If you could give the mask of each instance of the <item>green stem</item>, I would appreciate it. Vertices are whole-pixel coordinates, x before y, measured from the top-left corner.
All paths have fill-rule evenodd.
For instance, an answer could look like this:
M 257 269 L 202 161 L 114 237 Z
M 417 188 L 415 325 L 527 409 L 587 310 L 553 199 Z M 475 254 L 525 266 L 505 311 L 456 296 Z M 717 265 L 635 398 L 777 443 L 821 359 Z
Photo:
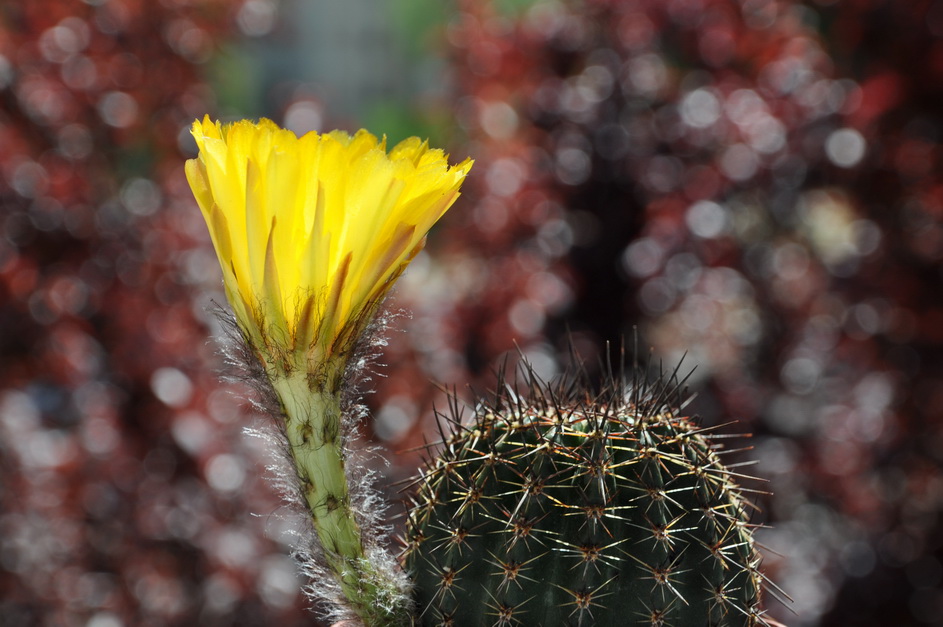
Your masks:
M 305 500 L 328 565 L 335 575 L 344 593 L 366 627 L 383 627 L 406 624 L 408 613 L 400 598 L 402 594 L 368 562 L 360 529 L 351 508 L 350 494 L 345 471 L 340 394 L 320 387 L 335 377 L 328 376 L 313 385 L 305 372 L 295 371 L 288 375 L 272 376 L 272 383 L 281 402 L 286 422 L 286 431 L 292 455 Z

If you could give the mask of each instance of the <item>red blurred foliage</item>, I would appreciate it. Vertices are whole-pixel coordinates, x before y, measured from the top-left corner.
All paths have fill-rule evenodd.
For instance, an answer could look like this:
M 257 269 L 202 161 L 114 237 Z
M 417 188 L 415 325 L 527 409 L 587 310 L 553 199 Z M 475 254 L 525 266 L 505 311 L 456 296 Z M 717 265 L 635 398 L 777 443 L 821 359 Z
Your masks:
M 390 355 L 397 366 L 380 391 L 397 395 L 391 419 L 429 407 L 425 381 L 477 381 L 516 341 L 547 373 L 566 363 L 568 335 L 590 364 L 639 325 L 642 342 L 671 364 L 687 351 L 698 396 L 692 408 L 710 425 L 734 419 L 756 434 L 753 473 L 770 481 L 758 496 L 761 540 L 783 556 L 768 553 L 767 572 L 795 597 L 794 616 L 773 601 L 771 613 L 791 625 L 879 625 L 942 624 L 943 528 L 937 518 L 943 503 L 943 446 L 940 343 L 943 186 L 940 166 L 943 3 L 877 1 L 808 3 L 768 0 L 594 0 L 538 3 L 518 16 L 503 15 L 487 2 L 467 0 L 447 31 L 458 93 L 456 111 L 478 164 L 463 199 L 436 240 L 440 265 L 407 278 L 403 298 L 420 305 L 404 336 L 394 337 Z M 398 365 L 412 352 L 420 353 L 419 366 Z M 415 437 L 400 435 L 403 446 L 420 443 Z
M 217 382 L 215 348 L 206 340 L 212 317 L 195 295 L 217 287 L 216 262 L 182 174 L 183 158 L 192 150 L 186 131 L 193 119 L 214 108 L 213 96 L 199 69 L 229 32 L 240 4 L 213 0 L 73 2 L 33 0 L 0 5 L 0 402 L 0 621 L 5 625 L 188 625 L 311 624 L 280 528 L 279 501 L 248 466 L 265 462 L 255 445 L 242 437 L 237 400 Z

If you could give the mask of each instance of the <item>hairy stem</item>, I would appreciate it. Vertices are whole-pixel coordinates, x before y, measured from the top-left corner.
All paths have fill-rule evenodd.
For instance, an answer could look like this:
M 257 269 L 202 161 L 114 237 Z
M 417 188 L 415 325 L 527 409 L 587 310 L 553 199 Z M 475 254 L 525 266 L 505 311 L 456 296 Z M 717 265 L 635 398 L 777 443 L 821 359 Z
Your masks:
M 370 564 L 365 551 L 362 533 L 353 513 L 345 468 L 340 394 L 325 388 L 323 380 L 313 383 L 305 372 L 296 372 L 272 377 L 272 383 L 280 400 L 284 415 L 286 431 L 301 490 L 328 565 L 335 575 L 345 595 L 366 627 L 387 627 L 408 624 L 407 609 L 400 599 L 402 595 Z

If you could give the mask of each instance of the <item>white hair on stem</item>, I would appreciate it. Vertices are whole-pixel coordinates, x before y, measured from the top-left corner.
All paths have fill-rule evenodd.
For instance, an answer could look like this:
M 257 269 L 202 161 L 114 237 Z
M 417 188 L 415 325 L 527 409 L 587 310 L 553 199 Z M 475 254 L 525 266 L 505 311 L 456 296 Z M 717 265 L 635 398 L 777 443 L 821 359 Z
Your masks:
M 264 424 L 245 428 L 244 432 L 267 443 L 273 460 L 266 468 L 268 478 L 288 507 L 284 516 L 292 523 L 291 535 L 295 536 L 292 553 L 301 573 L 309 581 L 301 589 L 321 619 L 348 627 L 362 627 L 362 623 L 348 600 L 328 563 L 324 549 L 313 525 L 285 432 L 281 405 L 263 366 L 244 337 L 234 316 L 226 309 L 217 305 L 215 311 L 223 330 L 220 346 L 226 369 L 223 379 L 248 385 L 252 392 L 247 399 L 255 411 L 270 418 Z M 383 608 L 411 606 L 411 582 L 389 547 L 393 528 L 384 521 L 388 504 L 374 486 L 377 473 L 368 462 L 372 459 L 388 463 L 378 446 L 365 446 L 357 434 L 357 425 L 369 412 L 361 401 L 364 384 L 370 381 L 369 373 L 386 341 L 382 333 L 402 312 L 382 311 L 374 320 L 356 345 L 345 372 L 341 405 L 341 434 L 351 509 L 362 534 L 365 560 L 384 584 L 379 588 L 387 593 L 374 600 Z

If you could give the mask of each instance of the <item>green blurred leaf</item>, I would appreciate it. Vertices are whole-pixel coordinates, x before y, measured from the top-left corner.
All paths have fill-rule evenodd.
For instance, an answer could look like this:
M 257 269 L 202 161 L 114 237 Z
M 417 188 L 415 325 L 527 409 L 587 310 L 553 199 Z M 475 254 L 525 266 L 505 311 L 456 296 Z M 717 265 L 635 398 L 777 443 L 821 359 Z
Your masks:
M 264 94 L 259 79 L 263 69 L 259 60 L 261 56 L 255 53 L 256 46 L 243 44 L 226 45 L 215 54 L 207 69 L 206 75 L 209 79 L 217 99 L 219 113 L 224 116 L 233 115 L 256 117 L 263 109 L 262 99 Z
M 505 15 L 517 15 L 523 13 L 531 7 L 543 1 L 544 0 L 493 0 L 493 3 L 496 9 L 501 13 Z
M 387 6 L 398 43 L 409 56 L 418 57 L 429 53 L 430 39 L 434 33 L 446 20 L 448 14 L 452 12 L 451 3 L 440 0 L 389 0 Z

